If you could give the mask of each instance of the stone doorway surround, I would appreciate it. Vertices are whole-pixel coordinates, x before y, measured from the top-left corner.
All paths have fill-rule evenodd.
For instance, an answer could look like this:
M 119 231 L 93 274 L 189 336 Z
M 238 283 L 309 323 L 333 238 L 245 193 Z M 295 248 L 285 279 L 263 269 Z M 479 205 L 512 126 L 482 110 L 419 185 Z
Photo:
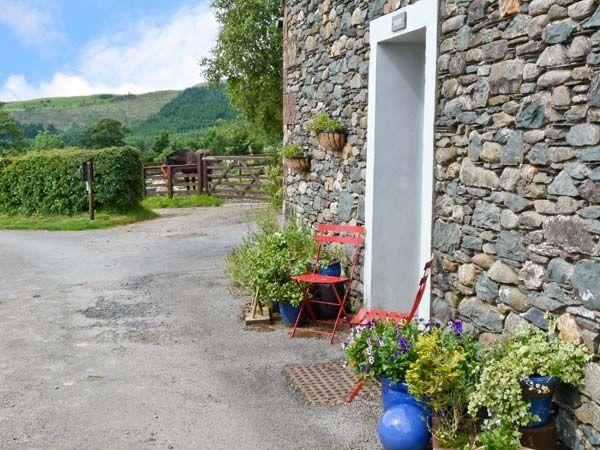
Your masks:
M 367 162 L 367 172 L 365 206 L 365 220 L 367 231 L 365 251 L 364 288 L 365 306 L 373 308 L 383 308 L 404 311 L 411 307 L 423 266 L 430 256 L 433 201 L 434 140 L 438 23 L 438 5 L 436 0 L 422 0 L 414 4 L 373 20 L 370 24 L 370 49 Z M 430 288 L 427 289 L 419 310 L 419 317 L 430 319 Z

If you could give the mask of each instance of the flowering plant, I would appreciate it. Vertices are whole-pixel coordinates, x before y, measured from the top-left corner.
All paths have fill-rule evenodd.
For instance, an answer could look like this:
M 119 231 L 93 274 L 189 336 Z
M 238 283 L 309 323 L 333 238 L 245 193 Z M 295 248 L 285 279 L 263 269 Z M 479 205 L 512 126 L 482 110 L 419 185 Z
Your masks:
M 404 381 L 406 372 L 411 364 L 416 358 L 416 353 L 414 347 L 419 331 L 418 325 L 412 322 L 399 324 L 391 320 L 378 320 L 363 326 L 357 326 L 352 331 L 350 339 L 342 344 L 345 356 L 346 364 L 362 381 L 384 377 L 394 382 Z

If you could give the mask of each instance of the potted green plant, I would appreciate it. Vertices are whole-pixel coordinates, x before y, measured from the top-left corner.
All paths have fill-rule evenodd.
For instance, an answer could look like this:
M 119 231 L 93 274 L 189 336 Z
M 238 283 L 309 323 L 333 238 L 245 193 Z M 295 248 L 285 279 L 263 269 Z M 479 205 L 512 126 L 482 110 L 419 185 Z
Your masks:
M 297 317 L 302 299 L 302 293 L 297 283 L 291 280 L 291 276 L 307 272 L 307 261 L 314 258 L 317 246 L 316 241 L 310 230 L 304 227 L 298 228 L 295 224 L 291 223 L 280 231 L 276 225 L 270 225 L 260 232 L 253 235 L 243 243 L 241 247 L 228 258 L 228 269 L 233 278 L 250 293 L 258 292 L 260 302 L 270 307 L 274 302 L 278 302 L 282 318 L 288 326 L 293 325 Z
M 311 160 L 304 150 L 298 146 L 293 145 L 289 145 L 284 147 L 283 151 L 283 155 L 285 159 L 287 166 L 292 170 L 296 172 L 305 172 L 310 171 L 311 165 Z
M 467 413 L 468 399 L 474 389 L 477 378 L 477 368 L 481 360 L 480 348 L 471 334 L 464 332 L 461 321 L 451 321 L 444 325 L 435 323 L 418 336 L 415 346 L 416 358 L 405 373 L 410 393 L 430 407 L 433 414 L 432 426 L 433 450 L 452 449 L 461 449 L 470 444 L 474 431 L 474 426 Z
M 316 132 L 319 144 L 323 149 L 333 151 L 340 151 L 345 147 L 347 140 L 347 131 L 337 119 L 334 119 L 332 115 L 324 112 L 314 116 L 308 130 Z
M 590 353 L 585 346 L 564 342 L 556 335 L 555 322 L 551 321 L 549 329 L 547 333 L 530 325 L 519 327 L 512 338 L 501 341 L 488 352 L 488 356 L 483 363 L 479 381 L 470 397 L 469 410 L 472 417 L 477 417 L 481 409 L 487 410 L 487 415 L 482 424 L 482 433 L 478 438 L 478 442 L 485 446 L 485 441 L 504 442 L 506 449 L 519 448 L 522 429 L 544 426 L 550 420 L 550 408 L 555 386 L 560 382 L 577 386 L 582 381 L 584 364 L 591 359 Z

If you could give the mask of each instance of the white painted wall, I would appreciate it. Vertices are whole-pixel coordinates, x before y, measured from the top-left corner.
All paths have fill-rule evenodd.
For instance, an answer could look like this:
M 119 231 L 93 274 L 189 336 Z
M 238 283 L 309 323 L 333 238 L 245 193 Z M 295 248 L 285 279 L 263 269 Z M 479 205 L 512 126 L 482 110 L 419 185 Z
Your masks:
M 369 115 L 365 217 L 367 232 L 365 251 L 365 303 L 368 307 L 389 309 L 404 312 L 410 310 L 422 269 L 431 252 L 431 236 L 433 181 L 433 161 L 437 42 L 437 2 L 433 0 L 421 0 L 415 4 L 372 21 L 370 26 L 371 46 L 369 97 Z M 407 28 L 399 32 L 392 32 L 392 18 L 403 11 L 407 12 Z M 419 311 L 419 316 L 428 319 L 430 314 L 430 292 L 428 288 Z

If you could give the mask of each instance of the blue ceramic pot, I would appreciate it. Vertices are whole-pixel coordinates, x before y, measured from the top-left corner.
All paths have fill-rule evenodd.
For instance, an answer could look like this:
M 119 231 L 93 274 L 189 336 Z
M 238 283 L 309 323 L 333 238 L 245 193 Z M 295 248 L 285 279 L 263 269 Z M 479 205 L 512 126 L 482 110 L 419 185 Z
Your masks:
M 381 389 L 382 397 L 382 402 L 384 411 L 398 404 L 413 403 L 423 408 L 426 415 L 431 415 L 428 411 L 427 407 L 420 402 L 412 395 L 408 391 L 408 384 L 405 382 L 394 382 L 382 376 L 381 380 L 382 391 Z
M 533 420 L 528 424 L 527 428 L 538 428 L 547 425 L 550 419 L 552 402 L 554 392 L 558 383 L 558 380 L 552 377 L 530 377 L 528 383 L 522 382 L 522 394 L 524 399 L 529 405 L 529 409 L 531 413 L 539 417 L 539 420 Z M 536 385 L 540 385 L 548 387 L 547 392 L 540 392 L 535 389 L 531 389 L 529 388 Z
M 378 425 L 378 434 L 381 443 L 386 450 L 427 450 L 429 446 L 431 436 L 427 422 L 423 418 L 422 408 L 414 402 L 396 404 L 385 411 Z
M 412 450 L 428 449 L 430 438 L 431 410 L 408 392 L 408 385 L 404 382 L 395 382 L 383 377 L 380 379 L 382 387 L 382 401 L 384 412 L 379 424 L 378 431 L 380 439 L 385 449 Z
M 279 301 L 279 311 L 283 321 L 288 327 L 293 327 L 300 311 L 301 306 L 294 307 L 287 301 Z M 302 316 L 299 324 L 301 325 L 305 323 L 307 314 L 305 310 Z
M 275 313 L 279 313 L 279 302 L 277 301 L 273 301 L 271 304 L 271 312 Z
M 336 319 L 340 308 L 316 303 L 312 305 L 315 314 L 318 319 Z M 315 295 L 323 301 L 332 302 L 336 302 L 337 300 L 332 287 L 327 285 L 317 285 L 315 288 Z M 326 268 L 319 270 L 319 273 L 323 275 L 339 277 L 342 270 L 340 262 L 336 262 Z M 338 289 L 338 293 L 341 297 L 343 289 Z

